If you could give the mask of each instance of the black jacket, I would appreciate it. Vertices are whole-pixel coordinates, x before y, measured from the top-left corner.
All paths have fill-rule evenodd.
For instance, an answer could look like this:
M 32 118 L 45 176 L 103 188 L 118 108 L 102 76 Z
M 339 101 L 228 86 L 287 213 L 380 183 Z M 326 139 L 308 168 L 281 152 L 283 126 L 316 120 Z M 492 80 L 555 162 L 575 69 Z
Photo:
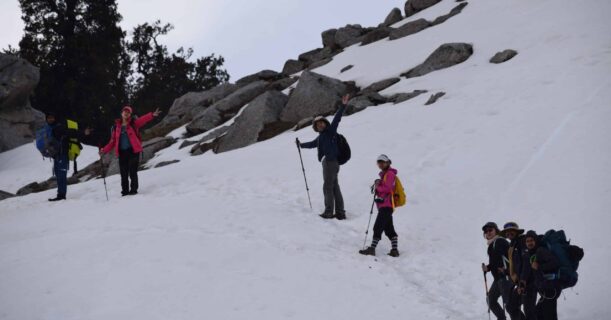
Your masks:
M 511 256 L 508 248 L 508 258 L 511 262 L 513 269 L 514 273 L 518 276 L 519 280 L 522 273 L 523 266 L 523 254 L 526 249 L 525 244 L 525 235 L 520 235 L 510 242 L 509 247 L 510 249 L 513 248 Z M 507 272 L 510 277 L 511 275 L 509 269 Z
M 552 274 L 558 272 L 560 264 L 556 256 L 545 247 L 538 246 L 532 250 L 526 250 L 522 256 L 522 264 L 523 266 L 520 278 L 523 281 L 528 285 L 535 284 L 539 287 L 541 287 L 543 282 L 545 282 L 544 278 L 544 274 Z M 532 270 L 531 261 L 536 261 L 539 265 L 538 271 L 533 269 Z
M 321 161 L 324 157 L 328 160 L 338 160 L 339 152 L 337 130 L 340 121 L 345 110 L 346 106 L 339 102 L 339 108 L 332 121 L 327 127 L 326 129 L 319 133 L 318 137 L 312 141 L 300 144 L 301 148 L 318 148 L 318 160 Z
M 498 268 L 502 268 L 507 269 L 507 256 L 509 245 L 506 239 L 499 237 L 493 242 L 489 245 L 487 251 L 489 258 L 488 270 L 492 273 L 494 279 L 496 280 L 506 276 L 506 274 L 498 272 Z

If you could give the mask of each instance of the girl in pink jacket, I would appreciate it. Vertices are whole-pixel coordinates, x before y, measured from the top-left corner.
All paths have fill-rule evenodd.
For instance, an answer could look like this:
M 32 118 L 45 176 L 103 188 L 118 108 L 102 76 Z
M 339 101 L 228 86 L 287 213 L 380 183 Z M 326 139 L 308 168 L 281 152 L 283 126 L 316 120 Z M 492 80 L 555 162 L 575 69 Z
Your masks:
M 146 114 L 136 119 L 132 118 L 133 109 L 128 105 L 122 108 L 121 119 L 116 119 L 112 130 L 110 140 L 108 144 L 100 150 L 100 154 L 106 154 L 113 150 L 119 159 L 120 172 L 121 176 L 122 196 L 137 194 L 138 184 L 138 177 L 137 172 L 139 165 L 140 154 L 143 150 L 139 131 L 145 125 L 156 117 L 162 112 L 158 109 L 154 112 Z
M 365 249 L 359 251 L 360 254 L 367 255 L 371 255 L 375 256 L 375 249 L 378 243 L 381 239 L 383 232 L 391 240 L 392 248 L 388 255 L 395 257 L 399 257 L 398 244 L 398 237 L 393 224 L 394 198 L 395 182 L 395 178 L 397 174 L 397 170 L 391 167 L 391 160 L 385 154 L 378 156 L 377 163 L 381 171 L 379 174 L 380 178 L 376 180 L 374 185 L 375 195 L 374 200 L 378 209 L 378 214 L 373 228 L 374 232 L 371 245 Z

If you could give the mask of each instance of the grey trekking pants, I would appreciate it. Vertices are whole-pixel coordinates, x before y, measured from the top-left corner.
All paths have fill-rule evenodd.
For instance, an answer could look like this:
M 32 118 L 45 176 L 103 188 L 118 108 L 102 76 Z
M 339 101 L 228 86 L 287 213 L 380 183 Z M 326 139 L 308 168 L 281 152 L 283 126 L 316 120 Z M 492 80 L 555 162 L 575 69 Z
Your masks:
M 325 213 L 333 213 L 335 208 L 335 214 L 345 214 L 343 198 L 340 189 L 338 177 L 340 166 L 337 160 L 328 160 L 325 158 L 322 162 L 324 183 L 323 188 L 325 208 Z

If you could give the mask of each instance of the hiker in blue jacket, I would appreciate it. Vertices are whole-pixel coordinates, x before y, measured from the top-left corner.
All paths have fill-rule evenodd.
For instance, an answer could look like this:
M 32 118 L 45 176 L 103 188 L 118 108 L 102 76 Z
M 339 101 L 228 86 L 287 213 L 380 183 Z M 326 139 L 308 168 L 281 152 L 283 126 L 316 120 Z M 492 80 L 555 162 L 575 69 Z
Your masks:
M 348 94 L 343 96 L 338 109 L 331 123 L 324 116 L 319 116 L 314 119 L 312 127 L 320 135 L 311 142 L 302 143 L 296 138 L 297 145 L 301 148 L 318 148 L 318 160 L 322 162 L 324 183 L 323 186 L 325 210 L 320 216 L 326 219 L 336 218 L 343 221 L 346 218 L 343 199 L 339 184 L 338 177 L 340 166 L 338 159 L 339 153 L 337 128 L 350 98 Z

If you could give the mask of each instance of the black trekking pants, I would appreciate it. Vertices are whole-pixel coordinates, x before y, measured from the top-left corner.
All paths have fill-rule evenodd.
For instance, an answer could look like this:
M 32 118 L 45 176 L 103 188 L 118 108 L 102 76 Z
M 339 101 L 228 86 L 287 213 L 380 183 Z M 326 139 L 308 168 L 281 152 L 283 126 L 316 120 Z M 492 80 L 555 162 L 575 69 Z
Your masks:
M 138 175 L 139 159 L 140 153 L 134 153 L 132 149 L 125 150 L 120 150 L 119 161 L 121 180 L 122 194 L 126 194 L 130 191 L 137 192 L 138 188 Z
M 498 301 L 501 296 L 505 306 L 509 299 L 509 295 L 510 291 L 512 285 L 508 279 L 504 278 L 500 278 L 494 280 L 490 288 L 488 298 L 488 302 L 490 309 L 494 314 L 498 320 L 506 320 L 505 309 L 504 307 L 500 305 Z
M 373 235 L 373 239 L 381 240 L 383 231 L 391 241 L 392 239 L 397 237 L 397 234 L 394 228 L 392 213 L 393 215 L 393 209 L 388 207 L 378 208 L 378 214 L 374 224 L 373 231 L 374 231 Z
M 534 285 L 527 286 L 524 294 L 522 297 L 522 302 L 524 307 L 524 311 L 526 320 L 537 320 L 537 312 L 536 308 L 537 298 L 537 291 Z
M 517 286 L 513 285 L 510 280 L 511 287 L 508 288 L 509 292 L 508 294 L 509 298 L 506 305 L 507 312 L 510 316 L 510 320 L 525 320 L 526 318 L 523 312 L 521 311 L 522 299 L 521 295 L 517 292 Z

